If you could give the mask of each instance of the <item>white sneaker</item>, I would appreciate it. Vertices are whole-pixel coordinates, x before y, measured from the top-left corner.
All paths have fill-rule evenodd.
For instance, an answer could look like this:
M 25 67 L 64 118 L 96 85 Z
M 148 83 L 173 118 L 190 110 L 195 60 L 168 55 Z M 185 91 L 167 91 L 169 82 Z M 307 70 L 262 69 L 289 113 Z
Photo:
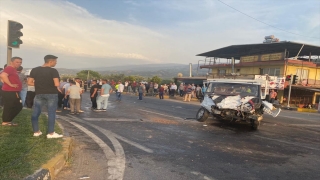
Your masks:
M 51 136 L 51 134 L 47 134 L 47 137 L 48 139 L 53 138 L 61 138 L 64 136 L 59 134 L 58 134 L 54 132 Z
M 80 113 L 83 113 L 85 111 L 79 110 Z
M 42 132 L 40 131 L 33 134 L 34 137 L 38 137 L 38 136 L 42 135 Z

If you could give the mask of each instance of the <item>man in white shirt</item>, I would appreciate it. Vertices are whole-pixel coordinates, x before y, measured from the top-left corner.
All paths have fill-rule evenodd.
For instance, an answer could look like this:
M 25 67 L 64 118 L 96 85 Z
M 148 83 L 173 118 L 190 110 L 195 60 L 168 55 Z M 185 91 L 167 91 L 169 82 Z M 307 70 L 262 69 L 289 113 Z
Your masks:
M 128 92 L 128 83 L 129 85 L 128 81 L 125 81 L 124 87 L 125 85 L 125 91 Z
M 117 101 L 119 101 L 120 102 L 122 97 L 122 93 L 124 90 L 124 85 L 120 82 L 122 81 L 119 81 L 117 87 L 117 93 L 116 91 Z
M 173 82 L 170 88 L 171 94 L 173 96 L 174 96 L 176 92 L 177 88 L 177 85 L 174 83 Z

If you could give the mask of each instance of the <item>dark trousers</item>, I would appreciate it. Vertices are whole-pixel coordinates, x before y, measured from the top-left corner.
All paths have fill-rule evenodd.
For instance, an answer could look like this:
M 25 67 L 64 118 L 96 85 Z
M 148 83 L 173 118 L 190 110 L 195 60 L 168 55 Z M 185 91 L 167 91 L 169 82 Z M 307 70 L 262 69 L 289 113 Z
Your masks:
M 31 91 L 27 91 L 26 102 L 25 101 L 27 108 L 32 108 L 34 100 L 35 94 L 35 92 Z
M 139 92 L 139 100 L 142 100 L 143 93 L 141 92 Z
M 274 103 L 275 102 L 275 98 L 270 98 L 270 103 Z
M 63 107 L 70 108 L 69 100 L 69 96 L 68 94 L 66 98 L 64 98 L 64 103 Z
M 58 108 L 62 108 L 62 104 L 64 104 L 63 100 L 65 95 L 59 92 L 58 95 Z
M 170 92 L 171 92 L 171 96 L 174 96 L 175 94 L 176 89 L 175 91 L 175 89 L 171 89 Z
M 3 90 L 2 92 L 2 86 L 0 86 L 0 106 L 3 106 L 3 101 L 2 94 Z
M 97 107 L 96 96 L 92 97 L 91 96 L 92 108 L 97 109 Z
M 3 103 L 4 105 L 2 117 L 3 122 L 11 122 L 19 113 L 22 109 L 22 105 L 20 95 L 19 97 L 19 92 L 2 91 Z
M 180 97 L 183 97 L 184 93 L 183 95 L 184 91 L 182 90 L 180 90 Z
M 159 97 L 160 99 L 164 99 L 163 94 L 164 96 L 164 92 L 159 92 Z

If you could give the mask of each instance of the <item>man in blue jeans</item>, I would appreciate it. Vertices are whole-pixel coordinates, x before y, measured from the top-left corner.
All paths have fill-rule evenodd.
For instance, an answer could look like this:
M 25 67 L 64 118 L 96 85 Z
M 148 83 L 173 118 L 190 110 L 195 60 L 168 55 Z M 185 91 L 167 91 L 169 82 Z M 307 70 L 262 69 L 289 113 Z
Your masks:
M 122 94 L 124 90 L 124 86 L 121 82 L 120 80 L 116 86 L 117 92 L 116 91 L 117 101 L 119 101 L 120 102 L 122 98 Z
M 23 67 L 21 66 L 17 68 L 18 75 L 20 80 L 22 84 L 22 88 L 19 94 L 22 102 L 22 106 L 24 109 L 26 98 L 28 85 L 27 87 L 27 77 L 22 73 Z
M 44 58 L 45 63 L 41 66 L 32 69 L 30 76 L 28 80 L 28 85 L 32 86 L 33 84 L 35 87 L 35 94 L 33 110 L 32 117 L 31 117 L 33 132 L 34 132 L 33 136 L 39 136 L 43 134 L 39 129 L 38 124 L 38 120 L 40 113 L 41 115 L 41 110 L 44 105 L 47 105 L 48 115 L 48 131 L 47 138 L 60 138 L 64 136 L 54 132 L 54 128 L 55 124 L 56 114 L 58 99 L 58 92 L 60 91 L 59 84 L 60 86 L 59 79 L 59 74 L 57 70 L 53 68 L 57 62 L 57 57 L 52 55 L 46 55 Z
M 93 111 L 99 112 L 103 111 L 107 111 L 106 110 L 108 104 L 108 101 L 110 94 L 113 91 L 111 86 L 108 83 L 107 85 L 107 80 L 102 80 L 102 84 L 100 92 L 100 96 L 99 94 L 96 101 L 97 103 L 97 109 Z M 104 104 L 103 108 L 101 110 L 102 103 Z

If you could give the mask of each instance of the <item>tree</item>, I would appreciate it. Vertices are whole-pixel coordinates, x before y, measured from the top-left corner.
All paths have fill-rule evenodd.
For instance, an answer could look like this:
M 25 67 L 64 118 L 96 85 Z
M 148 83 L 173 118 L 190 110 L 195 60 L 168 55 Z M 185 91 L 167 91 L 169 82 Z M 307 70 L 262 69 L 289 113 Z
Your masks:
M 134 76 L 137 82 L 140 82 L 145 80 L 145 78 L 141 76 L 135 75 L 137 76 Z
M 108 75 L 103 75 L 104 80 L 105 79 L 108 79 L 109 81 L 114 80 L 116 82 L 120 80 L 120 81 L 124 81 L 125 79 L 125 75 L 123 74 L 112 74 Z
M 158 84 L 163 80 L 157 76 L 153 76 L 151 79 L 152 83 L 153 82 Z
M 173 82 L 173 80 L 163 80 L 162 79 L 161 84 L 167 84 L 167 85 Z
M 136 78 L 133 76 L 127 76 L 123 79 L 126 81 L 132 81 L 130 82 L 135 81 L 136 81 Z
M 64 74 L 59 77 L 62 79 L 71 79 L 75 78 L 75 75 L 66 75 Z
M 77 73 L 77 77 L 83 80 L 87 80 L 88 76 L 88 71 L 89 73 L 89 79 L 99 79 L 101 78 L 101 74 L 98 72 L 90 70 L 83 70 Z

